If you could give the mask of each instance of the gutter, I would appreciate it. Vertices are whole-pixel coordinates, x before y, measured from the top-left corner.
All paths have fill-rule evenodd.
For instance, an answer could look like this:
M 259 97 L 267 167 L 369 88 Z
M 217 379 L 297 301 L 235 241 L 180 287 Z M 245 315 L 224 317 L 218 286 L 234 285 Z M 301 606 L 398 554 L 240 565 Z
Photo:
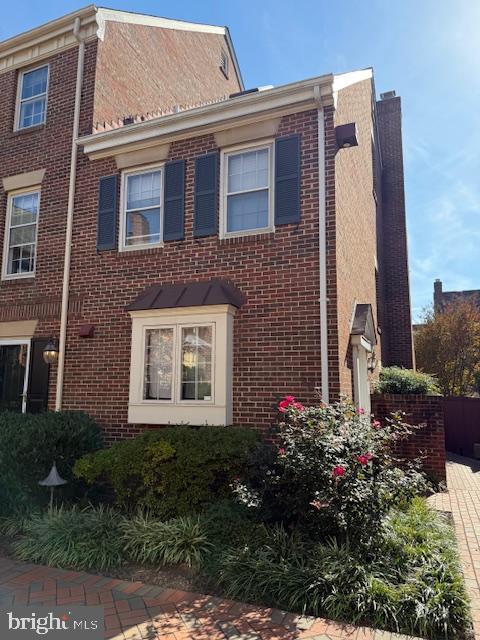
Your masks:
M 328 349 L 328 322 L 327 307 L 328 299 L 327 294 L 326 223 L 326 201 L 325 178 L 325 131 L 323 103 L 321 95 L 320 88 L 316 86 L 315 97 L 318 106 L 317 113 L 318 139 L 318 169 L 319 177 L 318 190 L 319 212 L 319 292 L 320 314 L 320 341 L 321 363 L 321 398 L 324 403 L 329 403 L 329 372 Z
M 81 100 L 81 93 L 83 81 L 85 49 L 85 41 L 80 38 L 80 18 L 76 17 L 74 22 L 73 33 L 79 43 L 78 52 L 77 70 L 74 114 L 72 134 L 70 170 L 65 241 L 64 268 L 62 293 L 60 327 L 59 348 L 56 389 L 55 411 L 61 411 L 62 407 L 65 360 L 66 339 L 69 301 L 69 286 L 71 259 L 71 251 L 76 180 L 77 157 L 78 155 L 76 142 L 78 137 Z

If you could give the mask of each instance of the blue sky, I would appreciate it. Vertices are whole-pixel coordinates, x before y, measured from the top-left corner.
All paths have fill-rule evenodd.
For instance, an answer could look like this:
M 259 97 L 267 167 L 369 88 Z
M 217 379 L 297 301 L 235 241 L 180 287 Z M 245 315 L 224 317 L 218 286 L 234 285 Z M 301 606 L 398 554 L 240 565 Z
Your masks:
M 277 85 L 329 72 L 342 72 L 373 65 L 377 92 L 395 89 L 403 101 L 404 151 L 412 297 L 414 318 L 418 319 L 423 307 L 431 303 L 434 278 L 442 278 L 445 289 L 480 288 L 480 43 L 478 35 L 480 4 L 478 0 L 305 0 L 282 0 L 185 0 L 178 2 L 143 0 L 116 0 L 108 6 L 169 17 L 229 26 L 247 87 L 269 84 Z M 18 0 L 3 5 L 0 35 L 3 39 L 83 6 L 81 2 L 50 0 L 46 4 L 34 0 Z

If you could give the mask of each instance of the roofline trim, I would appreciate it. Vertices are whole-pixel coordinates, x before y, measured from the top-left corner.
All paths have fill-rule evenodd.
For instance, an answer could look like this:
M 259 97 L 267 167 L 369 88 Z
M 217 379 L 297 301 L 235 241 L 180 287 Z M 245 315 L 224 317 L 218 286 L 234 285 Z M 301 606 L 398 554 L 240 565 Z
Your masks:
M 104 132 L 93 134 L 79 138 L 77 143 L 83 146 L 84 152 L 92 159 L 114 156 L 118 154 L 153 146 L 169 141 L 220 130 L 230 127 L 264 120 L 272 117 L 316 108 L 333 104 L 332 90 L 333 78 L 331 74 L 289 84 L 276 88 L 249 94 L 153 119 Z

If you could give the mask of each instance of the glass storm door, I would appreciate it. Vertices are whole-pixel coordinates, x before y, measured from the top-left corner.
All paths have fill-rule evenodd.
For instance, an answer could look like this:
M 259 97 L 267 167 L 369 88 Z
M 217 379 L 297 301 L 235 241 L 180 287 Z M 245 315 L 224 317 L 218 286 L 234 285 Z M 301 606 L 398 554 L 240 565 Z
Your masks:
M 0 410 L 8 410 L 21 412 L 25 412 L 26 408 L 26 396 L 28 377 L 28 357 L 29 347 L 28 343 L 17 344 L 0 342 Z

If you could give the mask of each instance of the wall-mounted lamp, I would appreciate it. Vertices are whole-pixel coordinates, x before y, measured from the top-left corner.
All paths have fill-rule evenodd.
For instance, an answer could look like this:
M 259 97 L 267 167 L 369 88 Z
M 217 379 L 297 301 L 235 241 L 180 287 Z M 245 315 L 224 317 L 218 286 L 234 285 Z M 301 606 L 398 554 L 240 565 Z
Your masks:
M 53 364 L 57 362 L 59 354 L 57 342 L 55 338 L 50 338 L 43 351 L 43 355 L 44 361 L 48 364 Z
M 368 356 L 367 361 L 367 367 L 369 372 L 372 373 L 376 368 L 378 363 L 375 351 L 372 351 L 370 355 Z
M 337 146 L 338 149 L 342 149 L 347 148 L 354 146 L 358 146 L 357 132 L 356 127 L 356 123 L 352 122 L 347 124 L 339 125 L 335 127 L 335 131 Z

